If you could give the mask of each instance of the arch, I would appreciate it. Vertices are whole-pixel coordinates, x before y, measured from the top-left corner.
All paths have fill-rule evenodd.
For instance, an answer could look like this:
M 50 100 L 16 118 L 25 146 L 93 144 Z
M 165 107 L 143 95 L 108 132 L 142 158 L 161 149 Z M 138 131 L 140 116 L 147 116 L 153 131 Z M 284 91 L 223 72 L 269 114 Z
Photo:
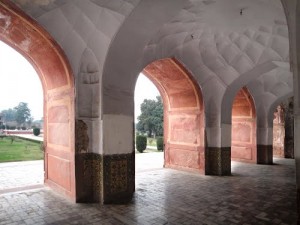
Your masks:
M 274 71 L 279 67 L 273 62 L 266 62 L 243 74 L 242 74 L 229 85 L 226 89 L 222 98 L 221 109 L 222 112 L 221 117 L 221 122 L 226 123 L 228 123 L 231 119 L 232 112 L 231 111 L 230 107 L 226 107 L 232 104 L 233 100 L 236 96 L 239 90 L 245 86 L 252 81 L 259 79 L 260 77 L 269 72 Z
M 273 133 L 272 137 L 273 137 L 272 149 L 273 157 L 279 157 L 283 158 L 284 156 L 284 149 L 285 129 L 285 121 L 284 117 L 285 112 L 285 108 L 283 103 L 280 103 L 274 111 L 273 118 Z
M 37 72 L 42 84 L 44 97 L 44 123 L 45 173 L 45 184 L 46 184 L 74 200 L 76 195 L 75 180 L 75 163 L 74 140 L 74 82 L 70 67 L 63 52 L 50 35 L 33 20 L 21 11 L 13 4 L 7 0 L 0 1 L 0 40 L 11 46 L 25 57 L 33 66 Z
M 273 120 L 274 116 L 273 115 L 276 108 L 279 104 L 283 102 L 289 98 L 293 97 L 294 95 L 293 91 L 292 90 L 288 93 L 285 93 L 285 94 L 279 97 L 273 102 L 271 104 L 269 108 L 268 117 L 268 124 L 273 124 Z
M 246 87 L 243 87 L 236 95 L 233 102 L 232 107 L 232 132 L 231 159 L 235 160 L 247 162 L 256 162 L 256 114 L 254 101 L 251 95 Z
M 196 84 L 196 83 L 188 72 L 176 59 L 167 58 L 159 60 L 153 62 L 144 68 L 143 73 L 153 82 L 160 92 L 163 99 L 164 107 L 164 125 L 165 161 L 164 166 L 167 167 L 180 169 L 197 170 L 204 174 L 205 162 L 204 133 L 204 110 L 202 97 L 200 88 Z
M 293 118 L 291 122 L 290 120 L 284 121 L 287 119 L 285 114 L 288 113 L 286 110 L 288 111 L 288 105 L 284 104 L 282 105 L 285 101 L 294 96 L 292 91 L 281 96 L 273 102 L 269 108 L 268 117 L 268 122 L 271 126 L 272 125 L 273 130 L 272 141 L 273 139 L 272 147 L 273 151 L 272 149 L 273 156 L 280 157 L 285 157 L 286 155 L 293 156 L 290 154 L 285 154 L 289 151 L 286 149 L 293 149 L 293 143 L 294 141 L 293 132 L 289 132 L 291 130 L 291 126 L 293 131 L 293 120 Z M 287 131 L 288 133 L 287 137 L 289 141 L 286 142 L 286 133 Z M 275 109 L 279 109 L 281 111 L 279 111 Z M 290 122 L 292 125 L 290 124 L 286 124 Z M 273 120 L 271 121 L 272 116 Z

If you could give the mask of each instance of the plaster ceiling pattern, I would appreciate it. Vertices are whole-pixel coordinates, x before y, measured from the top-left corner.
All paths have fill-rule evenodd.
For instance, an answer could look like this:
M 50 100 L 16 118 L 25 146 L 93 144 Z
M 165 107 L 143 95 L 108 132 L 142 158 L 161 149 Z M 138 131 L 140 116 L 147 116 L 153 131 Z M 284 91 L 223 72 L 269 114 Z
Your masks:
M 71 3 L 75 4 L 92 2 L 96 5 L 104 9 L 110 10 L 115 13 L 117 13 L 123 15 L 128 15 L 134 7 L 139 1 L 140 0 L 115 0 L 111 1 L 107 0 L 103 1 L 99 0 L 89 0 L 85 1 L 77 0 L 12 0 L 13 2 L 33 17 L 36 18 L 57 8 L 59 8 L 63 5 Z
M 253 80 L 265 73 L 267 63 L 270 70 L 274 70 L 274 66 L 269 63 L 274 62 L 289 62 L 289 49 L 288 30 L 282 6 L 280 1 L 234 1 L 236 0 L 212 1 L 189 1 L 184 8 L 173 20 L 163 26 L 149 42 L 145 49 L 145 61 L 149 62 L 160 58 L 175 57 L 180 61 L 192 72 L 202 89 L 205 102 L 210 102 L 206 106 L 207 126 L 213 126 L 219 123 L 217 116 L 212 113 L 217 111 L 222 114 L 226 113 L 221 107 L 223 101 L 231 102 L 226 98 L 230 97 L 232 101 L 237 90 L 244 86 L 246 81 Z M 289 82 L 289 74 L 283 73 L 280 78 Z M 231 111 L 227 110 L 228 115 L 224 122 L 228 123 L 231 118 Z M 275 79 L 271 76 L 265 76 L 268 82 L 274 83 Z M 277 89 L 289 87 L 278 82 Z M 263 90 L 259 89 L 254 89 L 255 93 Z M 244 10 L 241 15 L 241 9 Z M 225 92 L 228 96 L 224 96 Z M 230 15 L 225 15 L 225 12 Z
M 189 58 L 192 61 L 189 66 L 195 70 L 194 74 L 200 82 L 201 85 L 210 80 L 212 76 L 216 76 L 225 88 L 227 86 L 240 75 L 249 71 L 259 65 L 269 61 L 280 61 L 289 62 L 288 29 L 284 19 L 275 21 L 274 23 L 267 26 L 262 25 L 257 27 L 251 26 L 245 29 L 240 28 L 236 31 L 229 28 L 225 31 L 221 31 L 210 26 L 204 20 L 207 13 L 204 13 L 205 9 L 205 4 L 215 4 L 216 1 L 194 1 L 194 4 L 190 4 L 186 9 L 183 9 L 179 16 L 169 23 L 164 25 L 156 35 L 145 48 L 146 54 L 152 54 L 151 58 L 162 58 L 174 56 L 185 61 L 187 54 L 194 55 L 193 59 Z
M 247 79 L 256 82 L 251 91 L 259 96 L 268 95 L 276 97 L 282 96 L 287 90 L 291 91 L 290 74 L 285 72 L 274 76 L 274 66 L 270 67 L 270 71 L 261 70 L 260 66 L 273 62 L 289 62 L 289 49 L 288 30 L 282 6 L 280 0 L 189 0 L 184 2 L 183 6 L 170 21 L 164 22 L 159 20 L 155 21 L 155 31 L 151 37 L 140 35 L 132 36 L 131 42 L 144 43 L 137 38 L 149 38 L 141 52 L 135 50 L 139 55 L 133 57 L 131 52 L 129 61 L 136 62 L 136 58 L 143 58 L 141 64 L 145 66 L 154 60 L 171 57 L 177 58 L 193 75 L 201 87 L 204 100 L 207 104 L 205 108 L 208 122 L 214 120 L 213 126 L 220 123 L 219 119 L 224 93 L 228 90 L 235 92 L 236 87 L 242 88 L 246 76 L 252 76 Z M 124 24 L 128 22 L 122 32 L 131 32 L 134 27 L 130 27 L 130 23 L 136 24 L 136 19 L 129 22 L 128 19 L 134 11 L 136 15 L 140 15 L 137 11 L 146 10 L 138 6 L 147 0 L 13 0 L 18 6 L 35 19 L 51 34 L 64 50 L 70 62 L 75 75 L 78 76 L 83 55 L 86 50 L 91 51 L 91 55 L 96 58 L 98 74 L 102 76 L 103 68 L 109 51 Z M 108 68 L 111 74 L 116 73 L 120 78 L 116 83 L 124 81 L 124 85 L 119 85 L 127 91 L 135 85 L 126 86 L 126 78 L 122 78 L 119 71 Z M 133 62 L 126 70 L 137 71 Z M 121 48 L 116 50 L 113 55 L 117 55 L 125 50 Z M 151 11 L 154 19 L 158 11 Z M 112 62 L 108 67 L 117 67 Z M 129 40 L 122 40 L 125 46 Z M 269 100 L 267 96 L 261 99 Z M 280 63 L 276 66 L 280 69 Z M 136 65 L 137 69 L 142 65 Z M 141 33 L 146 31 L 141 29 Z
M 250 82 L 247 86 L 253 97 L 255 102 L 257 112 L 260 116 L 257 121 L 259 127 L 266 127 L 270 126 L 273 122 L 273 116 L 274 108 L 282 101 L 286 100 L 286 98 L 291 97 L 293 93 L 293 76 L 289 69 L 290 68 L 282 68 L 278 67 L 278 68 L 263 74 L 258 78 Z
M 96 57 L 99 65 L 98 68 L 102 69 L 109 45 L 115 34 L 127 15 L 132 11 L 134 7 L 138 4 L 139 0 L 107 0 L 103 1 L 99 0 L 88 0 L 84 1 L 78 0 L 36 0 L 32 1 L 22 0 L 13 0 L 17 5 L 29 15 L 38 21 L 54 38 L 61 46 L 64 50 L 69 60 L 76 77 L 78 72 L 81 58 L 85 50 L 86 49 L 90 49 Z

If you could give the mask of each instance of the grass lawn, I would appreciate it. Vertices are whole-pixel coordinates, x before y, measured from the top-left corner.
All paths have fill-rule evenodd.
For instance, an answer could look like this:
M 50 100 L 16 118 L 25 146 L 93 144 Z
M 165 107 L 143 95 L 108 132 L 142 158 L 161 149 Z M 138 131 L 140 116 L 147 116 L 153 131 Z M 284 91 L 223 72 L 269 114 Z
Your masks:
M 11 137 L 2 137 L 4 138 L 0 138 L 0 162 L 5 162 L 22 161 L 35 160 L 39 160 L 43 159 L 44 153 L 41 149 L 41 144 L 36 142 L 31 141 L 22 139 L 15 137 L 13 141 Z

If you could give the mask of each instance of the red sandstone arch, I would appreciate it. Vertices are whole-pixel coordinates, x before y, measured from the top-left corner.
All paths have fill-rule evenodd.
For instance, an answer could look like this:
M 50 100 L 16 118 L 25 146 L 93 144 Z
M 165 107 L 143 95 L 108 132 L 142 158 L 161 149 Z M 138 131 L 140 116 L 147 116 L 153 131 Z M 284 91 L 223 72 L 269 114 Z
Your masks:
M 248 90 L 244 86 L 237 94 L 234 100 L 232 108 L 232 135 L 231 158 L 234 160 L 249 162 L 256 163 L 257 154 L 256 151 L 257 146 L 256 145 L 256 116 L 255 107 L 253 99 Z
M 166 59 L 158 60 L 148 65 L 143 71 L 143 72 L 156 86 L 160 92 L 164 103 L 164 132 L 165 154 L 165 159 L 164 166 L 173 168 L 182 169 L 197 170 L 203 173 L 205 168 L 204 133 L 204 109 L 201 91 L 185 68 L 176 60 L 168 58 Z
M 74 199 L 75 199 L 75 173 L 74 130 L 74 82 L 70 67 L 61 49 L 45 30 L 8 0 L 2 0 L 0 3 L 0 40 L 6 43 L 22 54 L 35 68 L 42 82 L 44 98 L 44 136 L 45 158 L 45 183 L 53 188 Z

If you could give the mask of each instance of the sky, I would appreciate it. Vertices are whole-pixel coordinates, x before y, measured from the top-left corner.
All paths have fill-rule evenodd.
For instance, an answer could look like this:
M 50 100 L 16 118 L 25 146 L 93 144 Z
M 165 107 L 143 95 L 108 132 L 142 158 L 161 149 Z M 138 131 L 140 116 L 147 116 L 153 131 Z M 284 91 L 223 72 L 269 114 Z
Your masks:
M 140 106 L 144 99 L 156 99 L 156 96 L 159 96 L 160 94 L 158 90 L 152 82 L 145 76 L 141 73 L 138 78 L 135 89 L 135 120 L 137 123 L 137 118 L 139 114 L 140 116 Z
M 35 70 L 29 62 L 20 54 L 11 47 L 0 41 L 0 107 L 0 111 L 11 108 L 13 108 L 19 104 L 19 102 L 27 102 L 35 121 L 43 118 L 43 94 L 41 82 Z M 136 83 L 135 96 L 135 121 L 140 112 L 140 105 L 144 99 L 156 99 L 156 96 L 160 95 L 158 91 L 152 82 L 141 73 Z
M 0 105 L 0 111 L 11 108 L 13 108 L 21 102 L 28 103 L 28 106 L 31 111 L 31 114 L 34 118 L 34 120 L 40 120 L 43 116 L 43 94 L 41 82 L 35 70 L 29 62 L 20 54 L 9 46 L 0 41 Z

